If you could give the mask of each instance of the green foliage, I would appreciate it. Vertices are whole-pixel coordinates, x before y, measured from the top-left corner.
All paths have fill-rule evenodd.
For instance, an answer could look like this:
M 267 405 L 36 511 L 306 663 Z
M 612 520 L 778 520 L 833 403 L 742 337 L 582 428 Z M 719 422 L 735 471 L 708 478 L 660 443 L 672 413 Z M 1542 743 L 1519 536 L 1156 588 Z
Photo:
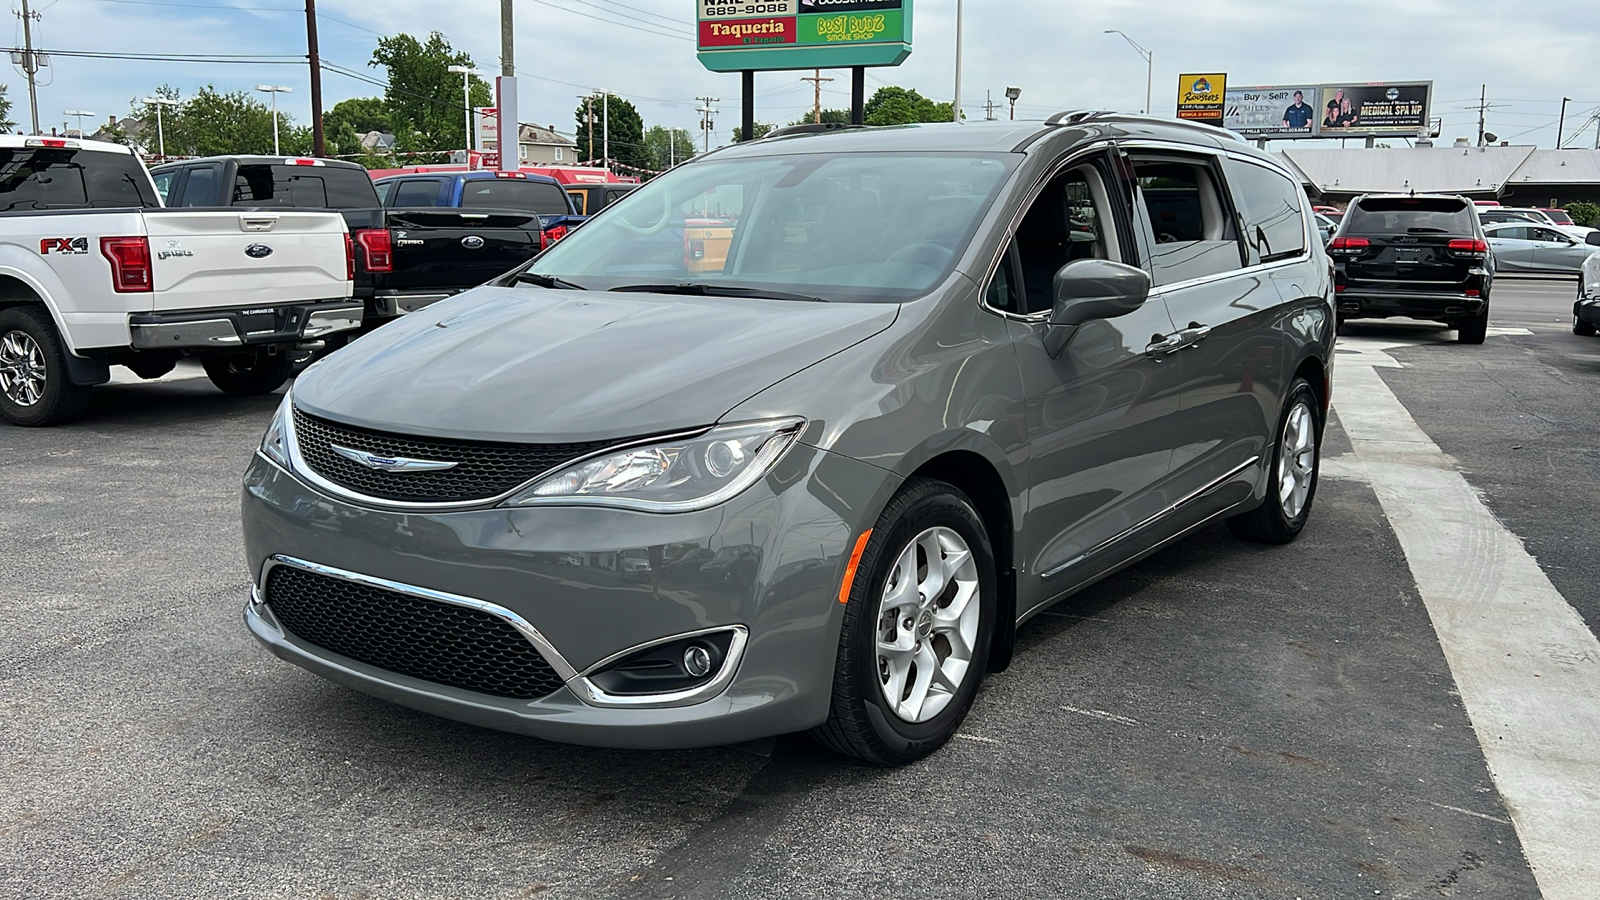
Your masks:
M 836 124 L 843 125 L 850 123 L 850 115 L 849 110 L 829 109 L 822 109 L 821 114 L 821 122 L 825 124 Z M 793 126 L 815 123 L 812 113 L 807 113 L 794 121 L 787 124 Z
M 380 39 L 370 64 L 385 68 L 389 85 L 384 98 L 388 128 L 367 130 L 390 130 L 398 136 L 404 131 L 410 135 L 408 149 L 427 151 L 459 150 L 467 146 L 466 113 L 463 105 L 461 76 L 447 71 L 450 66 L 472 66 L 470 54 L 454 51 L 443 35 L 436 31 L 430 33 L 426 42 L 404 33 Z M 492 92 L 485 81 L 473 77 L 470 90 L 471 106 L 492 106 Z M 352 109 L 351 125 L 362 132 Z
M 163 108 L 161 119 L 168 156 L 203 156 L 233 154 L 271 154 L 273 150 L 273 114 L 269 105 L 246 91 L 220 92 L 208 84 L 180 106 Z M 289 114 L 280 110 L 277 114 L 280 150 L 285 155 L 307 154 L 311 148 L 310 128 L 295 126 Z M 132 115 L 141 122 L 140 142 L 153 152 L 159 149 L 155 108 L 136 98 L 132 103 Z M 153 93 L 168 100 L 182 101 L 178 91 L 169 85 L 163 85 Z
M 15 128 L 16 122 L 11 119 L 12 104 L 7 94 L 7 85 L 0 85 L 0 129 L 8 133 Z
M 756 122 L 753 128 L 754 139 L 758 139 L 775 130 L 776 126 L 772 124 Z M 743 140 L 743 130 L 742 125 L 736 125 L 733 129 L 733 139 L 736 144 Z
M 1597 222 L 1600 222 L 1600 204 L 1584 201 L 1577 201 L 1566 204 L 1562 207 L 1570 216 L 1575 224 L 1593 227 L 1597 227 Z
M 359 135 L 374 131 L 392 133 L 393 121 L 386 99 L 378 97 L 349 98 L 336 104 L 323 115 L 325 132 L 331 132 L 343 125 L 347 125 Z
M 932 122 L 950 122 L 953 118 L 953 107 L 951 103 L 938 103 L 922 96 L 916 91 L 893 86 L 885 86 L 877 90 L 864 106 L 864 122 L 868 125 L 893 125 Z
M 644 127 L 641 116 L 630 101 L 614 95 L 608 99 L 598 94 L 580 101 L 575 111 L 577 152 L 580 157 L 598 159 L 603 156 L 606 139 L 606 114 L 609 113 L 609 144 L 611 161 L 626 166 L 650 169 L 657 168 L 654 154 L 644 140 Z M 592 117 L 592 157 L 590 154 Z
M 644 142 L 649 151 L 653 161 L 650 168 L 661 171 L 668 169 L 675 162 L 680 164 L 699 152 L 694 137 L 685 129 L 668 129 L 659 125 L 649 127 L 644 134 Z

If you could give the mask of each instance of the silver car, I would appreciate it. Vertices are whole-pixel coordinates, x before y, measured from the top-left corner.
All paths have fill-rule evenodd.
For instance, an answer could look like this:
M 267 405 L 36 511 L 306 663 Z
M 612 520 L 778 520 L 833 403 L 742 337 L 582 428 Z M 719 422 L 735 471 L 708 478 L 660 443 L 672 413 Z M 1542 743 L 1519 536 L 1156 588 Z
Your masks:
M 1484 231 L 1493 255 L 1497 271 L 1503 273 L 1533 273 L 1578 275 L 1581 271 L 1584 263 L 1594 252 L 1596 248 L 1552 226 L 1543 226 L 1526 223 L 1503 222 L 1484 226 Z
M 244 614 L 249 630 L 275 654 L 338 683 L 442 716 L 560 741 L 634 748 L 702 747 L 809 729 L 824 745 L 880 764 L 906 763 L 936 750 L 957 730 L 985 675 L 1007 668 L 1019 625 L 1059 600 L 1209 523 L 1225 519 L 1246 540 L 1285 543 L 1299 535 L 1312 509 L 1331 382 L 1334 323 L 1331 271 L 1299 184 L 1280 164 L 1219 129 L 1137 117 L 1075 112 L 1048 121 L 837 130 L 804 126 L 708 154 L 653 180 L 517 271 L 387 326 L 312 366 L 285 397 L 244 477 L 243 525 L 253 590 Z

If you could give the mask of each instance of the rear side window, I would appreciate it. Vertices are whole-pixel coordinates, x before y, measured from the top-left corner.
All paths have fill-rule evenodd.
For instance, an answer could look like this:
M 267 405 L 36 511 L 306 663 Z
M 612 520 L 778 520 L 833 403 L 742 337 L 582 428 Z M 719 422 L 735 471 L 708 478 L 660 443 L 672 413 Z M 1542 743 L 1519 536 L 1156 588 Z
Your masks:
M 1255 250 L 1261 263 L 1296 257 L 1305 250 L 1305 232 L 1301 209 L 1302 193 L 1298 185 L 1280 173 L 1252 163 L 1229 159 L 1227 163 L 1227 175 L 1243 217 L 1245 244 Z
M 585 191 L 568 189 L 567 192 L 573 203 L 579 215 L 587 215 L 587 195 Z
M 219 166 L 203 166 L 190 169 L 187 180 L 184 185 L 181 199 L 176 205 L 184 207 L 203 207 L 217 205 L 217 183 L 220 176 Z
M 388 205 L 398 207 L 414 208 L 421 207 L 435 207 L 439 205 L 440 182 L 431 180 L 412 180 L 400 182 L 393 190 L 393 199 Z
M 379 205 L 369 177 L 361 170 L 336 167 L 273 165 L 241 165 L 235 180 L 232 201 L 236 205 L 272 206 L 335 209 L 375 207 Z
M 0 211 L 47 209 L 154 207 L 160 206 L 141 164 L 128 154 L 58 148 L 13 148 L 0 150 Z
M 495 208 L 536 212 L 542 215 L 568 215 L 571 209 L 565 191 L 557 184 L 542 182 L 495 178 L 491 179 L 468 180 L 464 184 L 461 204 L 462 208 Z
M 1243 257 L 1241 244 L 1209 166 L 1198 163 L 1158 160 L 1136 160 L 1134 164 L 1138 185 L 1150 222 L 1154 243 L 1151 266 L 1153 284 L 1162 285 L 1220 274 L 1243 267 Z
M 1358 199 L 1347 214 L 1345 234 L 1369 234 L 1446 233 L 1450 234 L 1471 235 L 1475 233 L 1473 211 L 1464 199 L 1443 197 L 1376 197 Z

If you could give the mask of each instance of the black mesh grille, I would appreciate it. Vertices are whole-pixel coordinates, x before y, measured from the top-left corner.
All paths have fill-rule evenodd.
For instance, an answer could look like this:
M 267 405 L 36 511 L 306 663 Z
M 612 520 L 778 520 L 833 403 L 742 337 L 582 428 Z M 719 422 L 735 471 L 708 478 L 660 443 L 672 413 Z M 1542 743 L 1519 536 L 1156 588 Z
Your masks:
M 364 496 L 400 502 L 470 502 L 499 496 L 552 469 L 608 446 L 611 442 L 568 444 L 527 444 L 452 440 L 400 435 L 348 426 L 293 410 L 296 443 L 303 459 L 317 475 Z M 332 444 L 384 456 L 457 463 L 453 468 L 433 471 L 386 472 L 373 469 L 331 451 Z
M 509 622 L 478 610 L 417 597 L 284 566 L 273 567 L 266 584 L 266 602 L 280 623 L 298 638 L 363 663 L 408 676 L 479 693 L 518 699 L 536 699 L 554 693 L 564 683 L 544 658 Z

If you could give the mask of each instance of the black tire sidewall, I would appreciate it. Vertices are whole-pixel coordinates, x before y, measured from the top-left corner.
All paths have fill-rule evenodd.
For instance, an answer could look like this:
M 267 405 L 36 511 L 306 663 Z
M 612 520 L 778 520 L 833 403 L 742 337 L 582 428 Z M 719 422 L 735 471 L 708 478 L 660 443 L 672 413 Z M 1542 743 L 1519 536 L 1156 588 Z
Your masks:
M 250 396 L 271 393 L 288 380 L 292 373 L 293 362 L 286 353 L 271 354 L 263 349 L 242 355 L 207 357 L 202 360 L 202 364 L 209 378 L 218 389 L 231 396 Z M 242 372 L 230 371 L 232 364 L 249 362 L 249 370 Z
M 63 353 L 65 349 L 56 333 L 48 311 L 35 306 L 14 306 L 0 310 L 0 338 L 13 331 L 20 331 L 28 335 L 40 349 L 45 367 L 45 385 L 40 400 L 32 406 L 20 406 L 0 393 L 0 411 L 8 421 L 25 426 L 35 426 L 55 424 L 80 414 L 86 401 L 87 388 L 71 383 Z
M 889 756 L 908 761 L 927 755 L 950 739 L 971 707 L 986 668 L 995 625 L 997 582 L 992 548 L 985 529 L 970 501 L 952 486 L 932 481 L 931 486 L 902 510 L 892 522 L 881 522 L 868 543 L 876 545 L 869 570 L 864 566 L 853 587 L 850 603 L 860 604 L 854 617 L 851 654 L 861 710 Z M 876 625 L 879 601 L 895 560 L 911 539 L 927 529 L 940 526 L 948 527 L 960 534 L 974 555 L 979 577 L 980 622 L 974 655 L 962 685 L 946 708 L 927 722 L 911 723 L 898 718 L 888 706 L 879 687 L 876 645 Z

